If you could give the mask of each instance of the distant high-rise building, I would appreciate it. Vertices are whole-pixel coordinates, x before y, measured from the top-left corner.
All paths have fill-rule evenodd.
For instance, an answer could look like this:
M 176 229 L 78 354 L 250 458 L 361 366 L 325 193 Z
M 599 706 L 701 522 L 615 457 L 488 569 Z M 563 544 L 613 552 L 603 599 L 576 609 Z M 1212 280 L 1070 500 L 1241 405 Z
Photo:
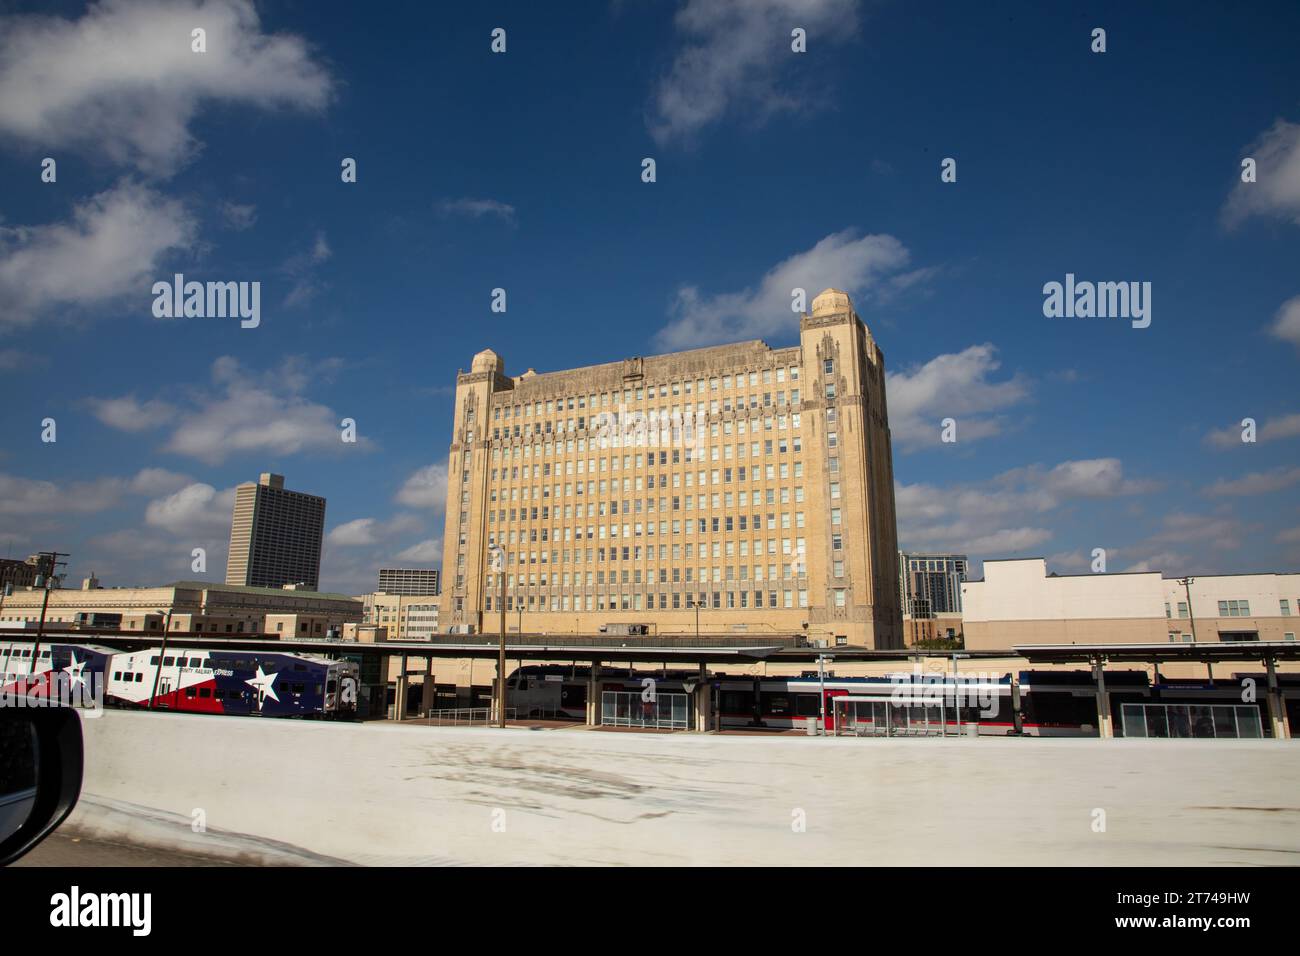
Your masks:
M 326 500 L 321 497 L 285 489 L 283 476 L 263 472 L 257 483 L 249 482 L 237 485 L 225 584 L 278 588 L 297 583 L 314 592 L 318 587 Z
M 383 568 L 379 570 L 378 591 L 394 595 L 417 596 L 435 596 L 440 594 L 440 571 L 435 569 Z
M 900 595 L 904 617 L 927 618 L 940 614 L 960 614 L 962 610 L 961 586 L 967 579 L 968 560 L 966 555 L 913 553 L 899 551 Z

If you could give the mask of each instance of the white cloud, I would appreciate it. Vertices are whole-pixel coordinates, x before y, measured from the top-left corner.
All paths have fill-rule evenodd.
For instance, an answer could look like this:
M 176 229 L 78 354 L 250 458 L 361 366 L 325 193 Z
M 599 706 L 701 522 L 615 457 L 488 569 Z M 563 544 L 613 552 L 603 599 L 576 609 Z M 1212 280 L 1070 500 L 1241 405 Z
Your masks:
M 1272 324 L 1269 328 L 1270 334 L 1277 338 L 1290 343 L 1300 349 L 1300 295 L 1286 301 L 1279 309 Z
M 956 422 L 957 445 L 998 434 L 1004 425 L 1004 418 L 993 413 L 1004 410 L 1025 400 L 1029 393 L 1028 385 L 1020 375 L 997 382 L 990 377 L 1001 368 L 993 345 L 987 343 L 968 347 L 960 352 L 940 355 L 922 365 L 887 374 L 886 379 L 891 434 L 894 444 L 903 450 L 940 443 L 942 419 L 952 417 Z
M 144 495 L 153 495 L 168 494 L 181 488 L 191 483 L 191 479 L 187 476 L 160 468 L 147 468 L 142 470 L 132 479 L 130 487 L 132 492 Z
M 441 538 L 424 540 L 404 550 L 397 555 L 397 559 L 403 561 L 426 562 L 440 562 L 442 558 L 443 547 Z
M 335 546 L 355 546 L 370 545 L 377 542 L 376 526 L 377 522 L 375 518 L 363 518 L 347 522 L 332 529 L 327 536 L 328 544 Z
M 42 226 L 0 228 L 0 323 L 29 324 L 45 312 L 64 307 L 91 307 L 133 296 L 141 315 L 151 315 L 151 285 L 157 278 L 164 254 L 193 244 L 197 225 L 181 202 L 129 181 L 124 181 L 74 207 L 71 220 Z
M 424 467 L 409 476 L 395 497 L 398 502 L 411 507 L 433 509 L 440 512 L 445 509 L 448 479 L 448 465 L 435 463 Z
M 50 150 L 79 147 L 151 174 L 171 174 L 199 148 L 188 128 L 205 102 L 318 110 L 330 96 L 330 79 L 299 36 L 263 34 L 257 12 L 248 0 L 101 0 L 75 21 L 53 16 L 9 16 L 0 21 L 0 132 Z M 191 52 L 191 29 L 206 29 L 207 53 Z
M 1223 211 L 1224 223 L 1233 228 L 1251 216 L 1260 215 L 1282 218 L 1300 225 L 1300 125 L 1279 119 L 1241 154 L 1256 159 L 1256 183 L 1238 182 L 1228 198 Z
M 108 426 L 122 431 L 139 432 L 155 428 L 172 420 L 176 414 L 176 409 L 169 404 L 156 399 L 140 403 L 134 396 L 123 396 L 118 398 L 100 399 L 88 399 L 87 403 L 95 417 Z
M 1146 493 L 1159 487 L 1156 482 L 1126 479 L 1123 474 L 1122 463 L 1116 457 L 1062 462 L 1038 478 L 1032 468 L 1026 470 L 1031 476 L 1030 480 L 1041 484 L 1044 489 L 1061 499 L 1105 498 Z
M 834 287 L 852 294 L 859 308 L 868 295 L 878 291 L 885 292 L 886 279 L 908 266 L 909 254 L 900 241 L 889 235 L 858 235 L 851 228 L 826 236 L 810 249 L 796 254 L 777 264 L 763 276 L 757 289 L 707 296 L 691 285 L 679 288 L 669 324 L 657 332 L 656 343 L 669 351 L 767 336 L 787 334 L 798 329 L 798 316 L 792 312 L 792 289 L 801 288 L 807 292 L 809 309 L 813 298 L 825 288 Z
M 279 366 L 261 374 L 253 373 L 229 355 L 214 359 L 210 372 L 215 387 L 192 392 L 189 407 L 152 400 L 140 403 L 132 397 L 96 401 L 96 415 L 109 426 L 126 430 L 138 430 L 137 409 L 154 410 L 159 424 L 165 409 L 173 409 L 164 419 L 175 424 L 162 450 L 217 465 L 232 455 L 271 452 L 281 456 L 307 451 L 347 452 L 372 447 L 372 442 L 362 434 L 355 445 L 342 443 L 339 423 L 342 417 L 329 407 L 310 400 L 301 393 L 311 384 L 326 381 L 342 364 L 333 358 L 311 364 L 300 357 L 289 357 Z M 112 402 L 113 414 L 99 414 Z
M 931 484 L 897 485 L 894 494 L 902 549 L 933 549 L 965 553 L 974 556 L 1003 557 L 1037 547 L 1055 537 L 1052 530 L 1034 521 L 1073 501 L 1136 495 L 1152 490 L 1155 483 L 1125 478 L 1118 458 L 1063 461 L 1050 469 L 1035 465 L 1008 470 L 986 481 L 942 486 Z
M 437 207 L 444 216 L 461 216 L 477 220 L 489 216 L 497 218 L 510 225 L 516 224 L 516 209 L 512 205 L 492 199 L 477 199 L 464 197 L 462 198 L 441 201 Z
M 1300 482 L 1300 467 L 1279 467 L 1267 472 L 1252 472 L 1235 479 L 1221 479 L 1206 488 L 1204 493 L 1211 496 L 1250 496 L 1266 494 L 1283 489 Z
M 744 114 L 761 120 L 778 112 L 809 109 L 810 102 L 779 80 L 802 59 L 791 51 L 791 29 L 801 27 L 807 31 L 808 50 L 822 50 L 853 35 L 858 28 L 856 0 L 688 0 L 675 16 L 675 27 L 683 43 L 655 91 L 648 123 L 651 134 L 661 145 L 676 140 L 687 140 L 704 127 L 728 115 Z
M 1160 572 L 1166 576 L 1171 577 L 1182 573 L 1188 566 L 1190 562 L 1190 556 L 1182 552 L 1164 550 L 1152 553 L 1128 566 L 1124 570 L 1129 573 L 1146 572 Z
M 232 519 L 235 491 L 234 487 L 218 492 L 213 486 L 203 483 L 192 483 L 170 495 L 149 502 L 145 511 L 145 523 L 151 527 L 158 528 L 176 535 L 218 535 L 229 530 Z
M 1206 515 L 1176 512 L 1163 517 L 1160 530 L 1149 539 L 1153 543 L 1188 543 L 1197 542 L 1207 545 L 1214 550 L 1234 550 L 1240 547 L 1243 541 L 1243 534 L 1249 530 L 1239 521 L 1228 515 Z
M 107 477 L 65 483 L 0 474 L 0 514 L 24 517 L 29 515 L 69 513 L 84 514 L 100 512 L 116 506 L 129 494 L 148 494 L 183 477 L 158 469 L 145 469 L 132 478 Z
M 343 451 L 371 444 L 364 436 L 359 438 L 356 446 L 342 443 L 339 424 L 341 416 L 328 407 L 305 398 L 298 390 L 304 384 L 294 371 L 280 377 L 274 372 L 259 378 L 250 375 L 231 357 L 222 357 L 213 362 L 213 381 L 224 389 L 224 394 L 204 395 L 199 408 L 182 414 L 164 447 L 166 451 L 194 458 L 209 464 L 218 464 L 231 455 L 272 452 L 285 455 L 308 451 Z
M 1300 436 L 1300 413 L 1292 413 L 1281 417 L 1267 420 L 1257 427 L 1256 434 L 1257 442 L 1280 440 Z M 1243 428 L 1238 424 L 1210 431 L 1205 437 L 1206 444 L 1222 449 L 1251 447 L 1242 441 Z
M 330 530 L 326 536 L 328 545 L 342 547 L 356 547 L 376 545 L 391 541 L 396 537 L 423 528 L 424 522 L 417 516 L 404 513 L 400 513 L 385 521 L 368 517 L 353 520 L 337 526 Z

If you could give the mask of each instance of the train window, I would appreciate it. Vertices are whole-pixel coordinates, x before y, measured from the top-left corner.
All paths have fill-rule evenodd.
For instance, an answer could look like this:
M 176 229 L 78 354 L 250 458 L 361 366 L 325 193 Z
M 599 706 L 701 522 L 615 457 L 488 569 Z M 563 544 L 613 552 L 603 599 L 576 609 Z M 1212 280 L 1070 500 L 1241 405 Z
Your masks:
M 335 692 L 337 685 L 337 680 L 331 679 L 327 681 L 326 690 L 329 694 Z
M 143 672 L 137 672 L 134 676 L 135 682 L 142 682 L 143 678 Z
M 196 688 L 190 687 L 185 689 L 185 696 L 188 698 L 194 698 L 196 695 Z
M 752 710 L 753 692 L 723 691 L 720 696 L 720 710 L 725 713 L 739 714 L 743 713 L 747 714 Z
M 120 681 L 122 677 L 121 672 L 114 672 L 113 677 L 113 681 Z
M 305 689 L 305 685 L 301 683 L 294 683 L 292 686 L 292 692 L 296 694 L 302 694 Z
M 820 715 L 820 708 L 818 702 L 818 698 L 816 694 L 795 694 L 796 715 L 802 717 L 812 717 Z
M 175 658 L 169 656 L 163 659 L 163 666 L 173 666 Z
M 306 671 L 307 669 L 306 665 L 302 664 L 296 664 L 293 666 L 293 670 L 298 671 Z
M 188 664 L 188 666 L 192 668 L 197 668 L 201 666 L 201 659 L 197 658 L 190 658 Z
M 199 689 L 199 698 L 209 698 L 211 695 L 211 689 L 204 687 Z
M 152 656 L 149 662 L 153 665 L 157 665 L 160 660 L 159 656 Z
M 781 693 L 763 693 L 761 699 L 763 712 L 775 716 L 789 716 L 793 710 L 793 702 L 790 695 Z

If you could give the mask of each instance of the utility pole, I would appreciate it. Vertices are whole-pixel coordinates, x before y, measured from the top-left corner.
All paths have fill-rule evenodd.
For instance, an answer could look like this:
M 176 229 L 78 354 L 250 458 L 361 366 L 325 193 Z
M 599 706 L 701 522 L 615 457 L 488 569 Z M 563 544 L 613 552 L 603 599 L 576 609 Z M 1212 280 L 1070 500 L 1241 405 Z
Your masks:
M 171 619 L 174 608 L 174 603 L 166 609 L 161 647 L 156 670 L 153 688 L 148 705 L 148 710 L 153 710 L 158 692 L 161 673 L 164 664 Z M 176 596 L 173 592 L 173 602 Z
M 59 566 L 66 566 L 67 562 L 58 559 L 71 556 L 67 554 L 55 551 L 38 553 L 40 571 L 44 586 L 44 595 L 40 620 L 33 650 L 29 676 L 35 678 L 39 658 L 40 646 L 44 631 L 50 593 Z
M 1185 587 L 1185 591 L 1190 625 L 1192 633 L 1192 642 L 1196 643 L 1194 616 L 1190 594 L 1190 584 L 1195 582 L 1195 578 L 1190 576 L 1186 576 L 1176 580 Z

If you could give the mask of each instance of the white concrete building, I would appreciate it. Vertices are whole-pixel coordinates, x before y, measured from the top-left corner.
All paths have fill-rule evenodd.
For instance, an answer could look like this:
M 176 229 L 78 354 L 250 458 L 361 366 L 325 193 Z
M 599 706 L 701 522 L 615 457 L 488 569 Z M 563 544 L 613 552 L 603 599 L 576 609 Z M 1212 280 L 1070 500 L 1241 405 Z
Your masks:
M 984 561 L 984 579 L 963 584 L 963 625 L 968 649 L 1007 648 L 1017 644 L 1079 643 L 1130 643 L 1176 641 L 1294 641 L 1299 630 L 1300 573 L 1193 576 L 1189 586 L 1155 572 L 1067 575 L 1047 574 L 1045 558 Z

